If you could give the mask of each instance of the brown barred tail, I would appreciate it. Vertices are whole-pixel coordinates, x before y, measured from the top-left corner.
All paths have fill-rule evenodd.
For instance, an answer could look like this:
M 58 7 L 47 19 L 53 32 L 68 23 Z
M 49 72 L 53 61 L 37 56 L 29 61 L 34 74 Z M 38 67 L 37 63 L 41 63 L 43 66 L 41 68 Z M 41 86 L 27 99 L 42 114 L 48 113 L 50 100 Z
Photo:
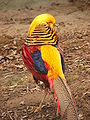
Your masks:
M 78 117 L 76 109 L 74 103 L 70 90 L 68 86 L 65 81 L 66 80 L 63 80 L 59 77 L 54 80 L 53 81 L 53 86 L 59 101 L 61 113 L 61 118 L 64 120 L 78 120 Z

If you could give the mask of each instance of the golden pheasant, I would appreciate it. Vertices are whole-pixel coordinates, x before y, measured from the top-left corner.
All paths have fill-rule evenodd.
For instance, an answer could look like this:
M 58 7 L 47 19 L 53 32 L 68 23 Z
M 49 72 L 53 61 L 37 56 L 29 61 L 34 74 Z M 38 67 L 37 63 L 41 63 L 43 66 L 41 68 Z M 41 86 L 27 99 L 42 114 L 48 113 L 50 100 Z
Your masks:
M 52 15 L 48 14 L 41 14 L 34 19 L 31 24 L 28 32 L 28 36 L 22 48 L 22 54 L 23 60 L 25 65 L 32 74 L 34 78 L 35 81 L 39 80 L 44 82 L 45 86 L 45 90 L 46 92 L 48 87 L 49 88 L 54 91 L 55 96 L 57 97 L 58 106 L 57 113 L 57 117 L 59 112 L 59 108 L 60 106 L 60 110 L 61 118 L 62 118 L 66 120 L 78 120 L 78 118 L 74 102 L 69 88 L 66 82 L 66 80 L 64 74 L 65 68 L 63 56 L 61 51 L 58 46 L 58 38 L 57 33 L 54 27 L 55 25 L 55 19 Z M 46 93 L 39 107 L 41 108 L 42 103 L 46 95 Z

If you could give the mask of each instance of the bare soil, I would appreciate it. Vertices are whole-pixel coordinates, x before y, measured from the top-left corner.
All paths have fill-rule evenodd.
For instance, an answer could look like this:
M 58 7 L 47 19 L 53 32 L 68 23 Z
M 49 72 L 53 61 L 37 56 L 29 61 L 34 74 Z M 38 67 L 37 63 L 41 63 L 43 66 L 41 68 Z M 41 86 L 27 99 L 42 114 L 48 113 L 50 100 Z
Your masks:
M 27 36 L 27 34 L 30 24 L 34 17 L 42 13 L 48 13 L 52 14 L 55 18 L 58 25 L 57 32 L 58 30 L 58 35 L 60 39 L 59 45 L 62 49 L 63 50 L 66 68 L 65 76 L 70 87 L 73 95 L 75 97 L 77 109 L 79 116 L 79 120 L 90 120 L 90 75 L 89 77 L 90 69 L 90 12 L 89 8 L 83 10 L 77 7 L 71 2 L 69 2 L 66 0 L 63 3 L 62 0 L 50 1 L 42 1 L 38 2 L 34 0 L 32 0 L 33 2 L 29 4 L 29 2 L 22 5 L 20 1 L 15 3 L 8 0 L 6 2 L 2 2 L 5 0 L 1 0 L 2 4 L 0 4 L 0 120 L 55 120 L 57 119 L 56 114 L 56 106 L 54 102 L 54 98 L 50 91 L 49 92 L 46 98 L 41 111 L 37 113 L 33 112 L 36 107 L 38 107 L 39 104 L 44 92 L 43 89 L 37 86 L 32 77 L 31 73 L 28 72 L 23 63 L 21 53 L 21 48 Z

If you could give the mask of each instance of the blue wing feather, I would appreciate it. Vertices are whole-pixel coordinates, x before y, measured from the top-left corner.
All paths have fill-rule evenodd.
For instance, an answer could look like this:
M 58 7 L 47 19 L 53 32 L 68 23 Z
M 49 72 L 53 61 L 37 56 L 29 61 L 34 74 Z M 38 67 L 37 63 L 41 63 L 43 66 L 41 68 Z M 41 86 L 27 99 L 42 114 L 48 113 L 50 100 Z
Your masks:
M 44 63 L 43 59 L 42 59 L 40 50 L 37 51 L 33 53 L 31 53 L 31 56 L 34 62 L 34 63 L 36 70 L 37 70 L 41 73 L 43 74 L 47 74 L 48 71 L 47 70 Z

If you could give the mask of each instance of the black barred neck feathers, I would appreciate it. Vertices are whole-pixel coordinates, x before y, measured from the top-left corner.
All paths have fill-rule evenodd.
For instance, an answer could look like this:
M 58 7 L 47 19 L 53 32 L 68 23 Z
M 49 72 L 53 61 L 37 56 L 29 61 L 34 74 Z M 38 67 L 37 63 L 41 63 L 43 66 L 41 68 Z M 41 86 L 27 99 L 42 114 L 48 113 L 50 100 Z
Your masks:
M 52 15 L 48 14 L 42 14 L 38 16 L 32 21 L 32 22 L 29 29 L 28 34 L 28 36 L 26 40 L 25 39 L 25 43 L 27 46 L 36 45 L 57 45 L 58 41 L 57 34 L 54 28 L 55 20 L 55 19 Z
M 25 41 L 25 43 L 27 46 L 34 45 L 56 45 L 58 41 L 57 34 L 52 23 L 44 23 L 40 24 L 37 26 L 35 28 L 30 37 L 29 35 Z

